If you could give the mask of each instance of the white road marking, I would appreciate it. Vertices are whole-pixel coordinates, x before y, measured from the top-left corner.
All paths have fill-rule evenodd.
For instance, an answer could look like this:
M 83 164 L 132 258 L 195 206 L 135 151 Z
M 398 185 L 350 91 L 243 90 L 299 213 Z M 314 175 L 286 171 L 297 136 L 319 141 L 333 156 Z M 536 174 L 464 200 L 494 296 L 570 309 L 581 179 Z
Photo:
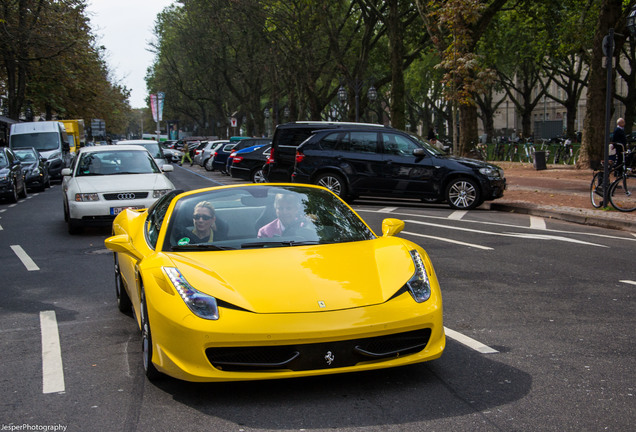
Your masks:
M 65 392 L 65 386 L 61 352 L 58 328 L 56 318 L 55 311 L 42 311 L 40 314 L 40 319 L 42 343 L 42 365 L 43 393 L 48 393 Z
M 460 245 L 465 246 L 476 248 L 484 250 L 493 250 L 493 248 L 464 242 L 459 241 L 450 239 L 443 237 L 439 237 L 427 235 L 404 231 L 402 231 L 403 234 L 415 236 L 420 237 L 429 238 L 441 241 Z
M 36 271 L 41 270 L 35 263 L 28 255 L 21 246 L 17 245 L 11 245 L 10 247 L 26 267 L 28 271 Z
M 627 284 L 636 285 L 636 281 L 626 280 L 620 280 L 619 282 Z
M 398 209 L 398 207 L 384 207 L 386 208 L 379 209 L 378 212 L 385 213 L 390 213 Z
M 15 204 L 11 204 L 7 207 L 12 208 L 14 207 L 18 204 L 17 203 L 13 203 Z
M 590 232 L 547 229 L 545 231 L 552 233 L 570 234 L 595 237 L 629 241 L 636 242 L 636 238 L 631 238 L 624 235 L 620 236 L 616 235 L 609 235 Z M 532 229 L 527 226 L 522 226 L 497 222 L 493 222 L 477 220 L 462 219 L 462 222 L 468 224 L 487 225 L 503 227 L 508 227 L 518 229 Z M 448 217 L 435 216 L 412 213 L 404 212 L 394 212 L 392 216 L 404 219 L 407 217 L 420 218 L 422 219 L 448 221 Z M 381 213 L 377 210 L 370 210 L 362 208 L 355 208 L 356 212 L 361 213 L 365 212 L 374 213 Z M 636 233 L 629 233 L 633 236 L 636 237 Z
M 453 220 L 461 220 L 468 212 L 469 211 L 463 210 L 456 210 L 448 216 L 448 219 Z
M 7 209 L 2 209 L 1 208 L 0 213 L 4 213 L 6 210 Z
M 544 234 L 520 233 L 501 233 L 465 228 L 429 223 L 413 220 L 404 220 L 406 222 L 435 227 L 459 231 L 469 232 L 496 236 L 533 239 L 542 240 L 555 240 L 601 247 L 607 248 L 607 246 L 577 240 L 564 237 Z
M 546 229 L 546 225 L 544 217 L 530 216 L 530 228 L 535 229 L 544 230 Z
M 483 354 L 489 354 L 498 353 L 498 351 L 471 338 L 448 328 L 444 327 L 446 335 L 447 336 L 464 345 L 470 348 Z
M 0 226 L 0 231 L 4 230 L 3 229 L 1 225 Z

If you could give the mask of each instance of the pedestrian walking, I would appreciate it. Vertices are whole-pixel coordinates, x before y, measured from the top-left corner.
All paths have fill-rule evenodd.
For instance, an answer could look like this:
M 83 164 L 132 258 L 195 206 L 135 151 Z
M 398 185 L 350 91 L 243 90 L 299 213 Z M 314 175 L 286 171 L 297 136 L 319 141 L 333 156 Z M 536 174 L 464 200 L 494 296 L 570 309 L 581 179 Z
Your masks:
M 183 163 L 186 158 L 189 160 L 191 166 L 193 165 L 193 161 L 190 155 L 189 146 L 188 142 L 186 141 L 182 150 L 183 151 L 183 155 L 181 161 L 179 165 L 182 166 Z

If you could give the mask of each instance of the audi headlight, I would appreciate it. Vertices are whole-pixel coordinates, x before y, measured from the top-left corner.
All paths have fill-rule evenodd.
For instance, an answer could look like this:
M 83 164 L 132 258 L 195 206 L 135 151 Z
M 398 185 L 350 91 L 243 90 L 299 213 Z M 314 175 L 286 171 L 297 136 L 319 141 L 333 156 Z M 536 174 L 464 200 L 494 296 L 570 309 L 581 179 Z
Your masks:
M 153 190 L 153 198 L 160 198 L 172 190 L 170 189 L 161 189 L 157 190 Z
M 163 267 L 164 271 L 184 302 L 193 313 L 199 317 L 210 320 L 218 320 L 219 316 L 218 308 L 216 299 L 195 289 L 187 282 L 178 269 L 171 267 Z
M 78 202 L 98 201 L 99 197 L 97 193 L 78 193 L 76 194 L 75 195 L 75 201 Z
M 421 255 L 415 250 L 411 250 L 410 252 L 415 268 L 415 273 L 406 284 L 407 287 L 416 302 L 420 303 L 424 302 L 430 298 L 431 292 L 430 282 Z

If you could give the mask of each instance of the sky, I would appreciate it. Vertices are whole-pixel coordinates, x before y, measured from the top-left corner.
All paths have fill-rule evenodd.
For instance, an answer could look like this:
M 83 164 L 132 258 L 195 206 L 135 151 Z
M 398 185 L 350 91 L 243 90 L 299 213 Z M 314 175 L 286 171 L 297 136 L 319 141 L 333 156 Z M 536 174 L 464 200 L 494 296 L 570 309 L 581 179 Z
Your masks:
M 90 19 L 93 32 L 97 39 L 97 44 L 106 47 L 105 59 L 115 81 L 124 85 L 131 90 L 130 102 L 131 108 L 141 108 L 147 106 L 145 99 L 148 95 L 144 78 L 148 67 L 152 64 L 153 54 L 148 51 L 149 43 L 154 40 L 153 29 L 157 14 L 171 4 L 174 0 L 88 0 L 87 15 Z

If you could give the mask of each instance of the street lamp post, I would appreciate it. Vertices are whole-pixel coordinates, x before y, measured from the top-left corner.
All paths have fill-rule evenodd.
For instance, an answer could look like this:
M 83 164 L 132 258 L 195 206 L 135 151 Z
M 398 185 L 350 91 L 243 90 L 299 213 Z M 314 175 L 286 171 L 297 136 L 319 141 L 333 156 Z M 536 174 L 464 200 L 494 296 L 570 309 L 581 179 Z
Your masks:
M 355 121 L 359 123 L 359 96 L 361 91 L 363 87 L 367 82 L 371 83 L 373 79 L 365 80 L 361 80 L 357 78 L 351 81 L 346 81 L 348 85 L 352 87 L 354 91 L 355 101 L 355 112 L 356 114 Z M 341 103 L 345 103 L 348 97 L 347 91 L 343 84 L 344 79 L 341 79 L 341 83 L 340 87 L 338 91 L 338 97 Z M 377 91 L 373 85 L 371 84 L 367 92 L 367 98 L 371 101 L 377 100 Z

